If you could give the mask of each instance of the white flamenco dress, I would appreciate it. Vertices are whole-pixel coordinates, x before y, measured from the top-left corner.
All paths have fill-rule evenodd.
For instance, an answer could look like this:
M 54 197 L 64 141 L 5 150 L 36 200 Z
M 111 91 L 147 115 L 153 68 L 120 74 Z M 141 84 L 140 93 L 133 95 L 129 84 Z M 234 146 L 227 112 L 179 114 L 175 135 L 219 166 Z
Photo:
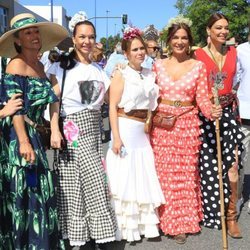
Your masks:
M 126 157 L 121 157 L 113 153 L 111 140 L 111 146 L 108 151 L 106 160 L 107 166 L 107 172 L 109 181 L 113 204 L 117 218 L 118 228 L 116 240 L 124 239 L 128 241 L 137 241 L 141 239 L 141 234 L 147 238 L 151 238 L 159 236 L 158 226 L 159 220 L 157 214 L 157 207 L 165 203 L 164 196 L 161 189 L 155 169 L 154 158 L 148 135 L 144 131 L 144 123 L 127 118 L 119 117 L 118 120 L 120 136 L 126 150 Z M 155 83 L 155 75 L 149 69 L 143 69 L 142 75 L 127 66 L 122 72 L 125 81 L 123 94 L 120 102 L 118 106 L 128 112 L 133 109 L 149 109 L 154 110 L 157 105 L 158 87 Z

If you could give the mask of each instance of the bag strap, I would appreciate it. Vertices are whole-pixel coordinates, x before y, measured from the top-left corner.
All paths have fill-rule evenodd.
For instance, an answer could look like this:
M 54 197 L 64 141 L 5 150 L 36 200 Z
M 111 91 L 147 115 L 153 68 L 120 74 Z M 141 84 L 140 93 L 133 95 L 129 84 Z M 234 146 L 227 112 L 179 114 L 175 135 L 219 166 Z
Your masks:
M 60 96 L 59 105 L 59 116 L 60 116 L 62 105 L 62 100 L 65 83 L 66 73 L 66 67 L 64 67 L 63 70 L 62 85 Z
M 194 105 L 192 108 L 185 111 L 175 116 L 177 117 L 177 118 L 187 113 L 192 111 L 194 109 Z
M 62 100 L 64 88 L 65 85 L 66 71 L 67 66 L 64 66 L 63 69 L 62 86 L 60 95 L 59 106 L 59 117 L 60 117 L 62 106 Z M 53 167 L 53 171 L 57 174 L 58 174 L 59 168 L 59 149 L 55 149 L 53 150 L 54 152 Z

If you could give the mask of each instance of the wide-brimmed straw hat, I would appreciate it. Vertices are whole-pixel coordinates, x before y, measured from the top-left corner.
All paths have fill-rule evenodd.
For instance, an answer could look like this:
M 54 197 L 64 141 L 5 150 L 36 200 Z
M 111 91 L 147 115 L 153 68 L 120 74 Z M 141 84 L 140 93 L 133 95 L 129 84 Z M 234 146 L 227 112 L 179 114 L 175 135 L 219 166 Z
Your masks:
M 42 45 L 41 52 L 47 51 L 56 46 L 59 42 L 68 37 L 68 32 L 65 28 L 58 24 L 51 22 L 38 22 L 34 15 L 27 13 L 23 13 L 18 15 L 17 15 L 11 19 L 10 25 L 11 29 L 5 33 L 0 37 L 0 56 L 8 57 L 11 58 L 18 54 L 17 53 L 14 46 L 14 42 L 15 40 L 14 35 L 17 31 L 31 27 L 38 27 L 41 38 Z

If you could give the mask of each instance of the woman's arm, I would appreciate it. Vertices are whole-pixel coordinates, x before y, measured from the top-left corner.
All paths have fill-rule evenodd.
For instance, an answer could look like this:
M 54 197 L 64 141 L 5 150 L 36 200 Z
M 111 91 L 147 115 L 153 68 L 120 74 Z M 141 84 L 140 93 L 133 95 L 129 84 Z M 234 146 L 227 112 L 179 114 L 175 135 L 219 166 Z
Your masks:
M 51 131 L 51 147 L 54 148 L 61 148 L 61 147 L 62 136 L 59 128 L 59 102 L 55 102 L 50 104 L 50 113 Z M 51 75 L 51 80 L 54 91 L 57 97 L 60 98 L 60 88 L 55 75 Z
M 109 91 L 109 98 L 110 98 L 109 102 L 110 104 L 109 109 L 109 114 L 110 122 L 113 138 L 113 142 L 112 149 L 115 154 L 120 154 L 120 151 L 123 144 L 121 140 L 119 131 L 118 120 L 117 108 L 122 96 L 124 85 L 124 80 L 120 71 L 117 70 L 114 75 L 112 79 Z
M 19 147 L 20 155 L 28 162 L 32 164 L 35 162 L 35 153 L 30 143 L 29 138 L 26 131 L 24 118 L 23 115 L 14 115 L 13 118 L 13 122 L 14 128 L 16 132 L 20 146 Z
M 12 95 L 11 99 L 9 99 L 9 100 L 5 106 L 0 110 L 0 118 L 2 118 L 13 115 L 14 113 L 22 108 L 23 101 L 20 97 L 23 95 L 20 93 Z

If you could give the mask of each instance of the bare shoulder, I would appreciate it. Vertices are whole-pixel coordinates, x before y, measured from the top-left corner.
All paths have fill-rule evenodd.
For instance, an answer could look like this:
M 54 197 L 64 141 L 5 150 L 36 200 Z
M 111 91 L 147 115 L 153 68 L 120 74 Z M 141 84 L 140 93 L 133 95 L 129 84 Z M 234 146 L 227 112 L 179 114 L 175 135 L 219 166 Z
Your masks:
M 8 64 L 6 69 L 6 73 L 13 74 L 17 74 L 22 75 L 26 70 L 27 65 L 26 64 L 21 58 L 15 57 L 17 58 L 13 58 Z

